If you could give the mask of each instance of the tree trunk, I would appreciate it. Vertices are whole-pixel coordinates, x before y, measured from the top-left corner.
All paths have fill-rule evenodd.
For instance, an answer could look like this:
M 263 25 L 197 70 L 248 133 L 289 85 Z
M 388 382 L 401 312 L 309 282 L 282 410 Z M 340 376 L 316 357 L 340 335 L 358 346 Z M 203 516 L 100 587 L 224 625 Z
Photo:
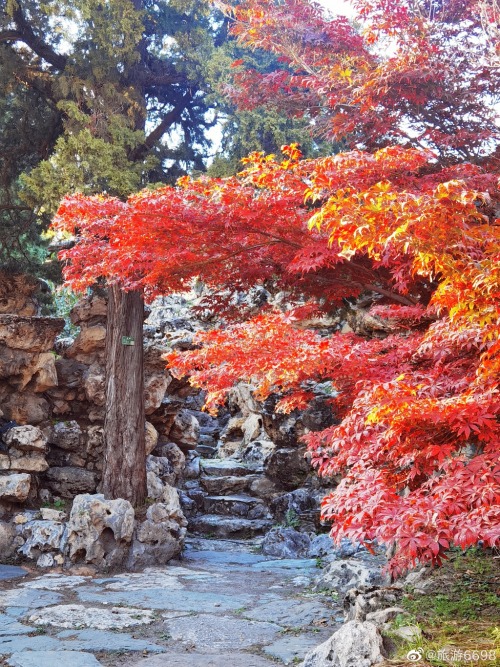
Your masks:
M 144 308 L 141 292 L 125 292 L 117 286 L 110 286 L 109 293 L 106 344 L 106 406 L 104 428 L 105 449 L 102 491 L 107 498 L 125 498 L 134 506 L 142 505 L 147 495 L 146 473 L 143 351 L 143 330 Z

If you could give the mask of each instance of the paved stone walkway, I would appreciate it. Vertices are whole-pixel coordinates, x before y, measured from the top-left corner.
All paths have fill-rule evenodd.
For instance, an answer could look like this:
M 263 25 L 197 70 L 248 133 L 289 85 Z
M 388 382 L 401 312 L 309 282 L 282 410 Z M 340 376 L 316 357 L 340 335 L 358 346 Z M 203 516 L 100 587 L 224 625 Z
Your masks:
M 199 539 L 189 543 L 182 560 L 160 568 L 151 568 L 141 573 L 122 573 L 98 577 L 90 577 L 61 574 L 29 575 L 22 579 L 0 581 L 0 665 L 12 667 L 223 667 L 265 667 L 298 663 L 309 649 L 324 641 L 343 620 L 339 604 L 330 596 L 309 593 L 311 583 L 318 571 L 314 560 L 269 560 L 253 551 L 248 543 Z

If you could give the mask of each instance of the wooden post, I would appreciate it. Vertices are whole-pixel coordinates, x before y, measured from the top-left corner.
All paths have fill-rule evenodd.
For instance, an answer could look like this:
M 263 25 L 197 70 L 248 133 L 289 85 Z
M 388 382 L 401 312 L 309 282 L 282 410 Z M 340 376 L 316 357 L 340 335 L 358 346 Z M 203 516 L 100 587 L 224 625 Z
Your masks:
M 102 491 L 107 499 L 123 498 L 131 502 L 133 506 L 143 505 L 147 494 L 146 472 L 143 349 L 143 330 L 144 308 L 142 294 L 136 291 L 124 292 L 119 286 L 113 285 L 109 289 L 106 346 L 106 402 L 104 428 L 104 437 L 105 447 Z

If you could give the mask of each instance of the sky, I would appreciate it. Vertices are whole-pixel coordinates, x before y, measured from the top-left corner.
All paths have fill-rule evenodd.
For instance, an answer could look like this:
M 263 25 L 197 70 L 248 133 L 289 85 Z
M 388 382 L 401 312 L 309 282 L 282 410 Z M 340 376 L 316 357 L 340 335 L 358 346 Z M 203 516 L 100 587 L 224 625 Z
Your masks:
M 349 2 L 347 2 L 344 0 L 316 0 L 321 4 L 328 9 L 337 14 L 340 14 L 348 16 L 352 16 L 353 12 L 352 8 Z

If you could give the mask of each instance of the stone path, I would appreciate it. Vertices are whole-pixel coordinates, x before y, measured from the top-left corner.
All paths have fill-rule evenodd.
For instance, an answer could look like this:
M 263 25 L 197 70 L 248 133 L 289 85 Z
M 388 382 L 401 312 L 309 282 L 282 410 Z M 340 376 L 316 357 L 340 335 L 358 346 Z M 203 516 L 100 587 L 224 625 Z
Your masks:
M 326 639 L 343 620 L 340 606 L 331 595 L 310 594 L 311 583 L 318 571 L 314 560 L 269 560 L 255 552 L 251 542 L 196 539 L 190 541 L 182 560 L 160 568 L 151 568 L 141 573 L 124 573 L 98 577 L 63 574 L 29 575 L 25 578 L 0 582 L 0 665 L 12 667 L 220 667 L 269 667 L 300 662 L 306 652 Z

